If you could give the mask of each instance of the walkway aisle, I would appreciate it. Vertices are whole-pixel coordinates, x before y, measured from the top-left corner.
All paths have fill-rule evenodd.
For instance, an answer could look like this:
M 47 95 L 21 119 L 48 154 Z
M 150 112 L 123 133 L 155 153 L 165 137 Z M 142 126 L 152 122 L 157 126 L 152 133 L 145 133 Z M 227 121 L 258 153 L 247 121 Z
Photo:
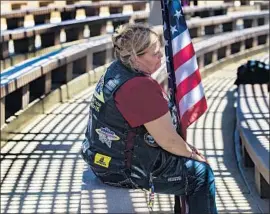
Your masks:
M 47 114 L 41 116 L 5 145 L 1 150 L 1 213 L 66 213 L 79 213 L 80 207 L 81 194 L 82 174 L 84 163 L 79 154 L 80 146 L 83 139 L 88 115 L 88 108 L 90 95 L 88 90 L 87 96 L 80 96 L 79 99 L 74 99 L 59 105 Z
M 1 213 L 21 213 L 25 212 L 32 213 L 77 213 L 81 210 L 85 213 L 96 212 L 109 212 L 110 205 L 101 198 L 96 198 L 97 204 L 85 204 L 85 209 L 81 209 L 81 199 L 82 173 L 84 169 L 84 164 L 78 153 L 83 139 L 87 120 L 89 101 L 93 89 L 89 89 L 82 94 L 78 98 L 59 105 L 46 114 L 41 116 L 1 148 Z M 236 74 L 236 69 L 243 61 L 238 64 L 231 64 L 225 68 L 205 79 L 204 82 L 209 108 L 207 113 L 189 129 L 188 140 L 204 151 L 208 158 L 216 176 L 218 211 L 232 213 L 259 213 L 260 211 L 254 202 L 240 174 L 236 161 L 233 144 L 235 119 L 234 104 L 234 88 L 233 84 Z M 155 202 L 155 209 L 167 213 L 172 210 L 173 204 L 170 196 L 158 195 Z M 145 197 L 143 193 L 132 196 L 130 192 L 135 212 L 146 211 Z M 85 197 L 82 202 L 88 201 Z M 118 205 L 121 206 L 121 200 Z
M 219 212 L 232 213 L 259 213 L 261 212 L 244 181 L 239 170 L 235 153 L 234 135 L 235 123 L 235 98 L 237 89 L 234 83 L 236 76 L 237 67 L 247 61 L 247 59 L 234 63 L 230 64 L 221 70 L 206 78 L 203 82 L 208 103 L 208 111 L 194 124 L 189 128 L 188 139 L 191 142 L 198 148 L 203 150 L 214 171 L 216 177 L 217 197 L 217 204 Z M 251 58 L 256 58 L 261 55 L 258 55 Z

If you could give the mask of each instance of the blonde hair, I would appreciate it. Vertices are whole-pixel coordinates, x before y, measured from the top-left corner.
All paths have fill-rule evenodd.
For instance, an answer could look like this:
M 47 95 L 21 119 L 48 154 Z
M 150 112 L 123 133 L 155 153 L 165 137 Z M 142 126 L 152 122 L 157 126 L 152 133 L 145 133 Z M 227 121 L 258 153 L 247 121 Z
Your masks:
M 114 48 L 115 57 L 121 61 L 124 65 L 131 67 L 134 71 L 135 67 L 134 63 L 132 59 L 136 56 L 143 55 L 146 51 L 149 48 L 157 42 L 159 41 L 160 43 L 159 35 L 149 26 L 145 24 L 139 23 L 135 23 L 137 24 L 129 24 L 121 25 L 112 36 L 112 40 Z

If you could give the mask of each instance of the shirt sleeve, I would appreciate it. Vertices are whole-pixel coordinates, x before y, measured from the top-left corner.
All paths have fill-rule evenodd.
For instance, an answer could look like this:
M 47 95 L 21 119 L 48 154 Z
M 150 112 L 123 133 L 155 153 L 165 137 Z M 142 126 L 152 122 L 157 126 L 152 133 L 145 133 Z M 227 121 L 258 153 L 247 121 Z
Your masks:
M 127 120 L 131 127 L 136 127 L 142 125 L 146 123 L 154 120 L 164 115 L 169 111 L 168 104 L 167 100 L 163 97 L 163 93 L 160 85 L 154 80 L 150 77 L 136 77 L 130 80 L 129 80 L 119 88 L 115 95 L 115 102 L 118 109 L 126 120 Z

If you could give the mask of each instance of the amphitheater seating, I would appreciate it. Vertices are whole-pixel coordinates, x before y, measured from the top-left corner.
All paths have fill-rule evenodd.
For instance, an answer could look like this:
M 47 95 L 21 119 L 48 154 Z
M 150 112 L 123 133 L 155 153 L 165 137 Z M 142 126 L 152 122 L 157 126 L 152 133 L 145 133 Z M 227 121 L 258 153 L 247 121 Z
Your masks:
M 94 16 L 107 16 L 118 13 L 129 14 L 135 11 L 147 10 L 147 5 L 148 5 L 146 1 L 104 1 L 89 3 L 84 3 L 61 6 L 57 0 L 57 4 L 48 7 L 32 8 L 19 10 L 8 12 L 1 12 L 1 30 L 6 30 L 15 29 L 21 27 L 32 27 L 36 25 L 50 23 L 58 23 L 66 20 L 83 19 L 87 17 Z
M 113 14 L 107 17 L 93 16 L 87 18 L 83 20 L 74 20 L 64 21 L 60 23 L 56 24 L 45 24 L 38 26 L 27 28 L 21 28 L 16 30 L 6 31 L 5 30 L 1 36 L 2 52 L 1 60 L 9 57 L 8 48 L 7 42 L 11 40 L 14 42 L 14 53 L 16 54 L 32 52 L 37 49 L 49 47 L 57 45 L 61 43 L 73 41 L 95 36 L 108 33 L 113 32 L 115 28 L 121 24 L 126 23 L 132 18 L 133 20 L 140 17 L 141 12 L 138 11 L 133 13 L 132 15 L 118 14 Z M 36 47 L 36 39 L 39 38 L 41 43 L 39 47 Z M 136 14 L 136 18 L 132 16 Z M 63 37 L 63 33 L 64 35 L 64 40 Z
M 83 19 L 90 16 L 94 16 L 99 15 L 104 16 L 108 16 L 112 14 L 119 13 L 129 14 L 135 11 L 139 11 L 144 10 L 149 11 L 149 5 L 146 0 L 141 1 L 101 1 L 90 3 L 81 3 L 70 5 L 62 6 L 58 3 L 55 5 L 49 7 L 33 8 L 17 10 L 9 12 L 1 12 L 1 30 L 9 30 L 25 26 L 34 26 L 39 24 L 60 22 L 61 21 L 76 19 Z M 225 4 L 221 5 L 216 5 L 211 7 L 207 6 L 201 6 L 185 7 L 184 11 L 187 17 L 195 16 L 206 17 L 210 16 L 226 14 L 229 7 L 233 5 L 230 4 Z
M 47 107 L 71 97 L 80 91 L 94 84 L 105 69 L 108 63 L 113 59 L 112 52 L 112 46 L 109 35 L 97 35 L 73 46 L 67 46 L 42 56 L 36 57 L 18 64 L 1 74 L 1 130 L 4 137 L 8 136 L 10 130 L 16 130 L 20 125 L 25 123 L 36 114 L 40 113 L 44 113 Z M 195 44 L 195 49 L 196 53 L 203 77 L 207 75 L 207 67 L 217 64 L 239 53 L 243 53 L 248 49 L 252 50 L 269 45 L 268 27 L 265 20 L 255 22 L 253 21 L 245 27 L 253 27 L 242 31 L 228 32 L 235 30 L 235 24 L 230 24 L 231 31 L 228 26 L 223 34 L 209 39 L 205 39 Z M 89 201 L 97 189 L 106 190 L 110 198 L 109 205 L 114 208 L 109 212 L 126 213 L 125 208 L 121 209 L 116 205 L 119 200 L 124 204 L 128 206 L 130 202 L 130 195 L 145 194 L 140 192 L 110 188 L 102 184 L 93 176 L 92 172 L 86 169 L 83 179 L 83 186 L 82 193 L 88 194 L 85 199 Z M 28 38 L 38 33 L 48 32 L 46 26 L 50 26 L 59 32 L 59 28 L 64 26 L 71 29 L 79 23 L 84 26 L 85 22 L 91 20 L 91 16 L 80 20 L 66 20 L 60 24 L 56 23 L 50 23 L 40 26 L 33 26 L 17 35 L 8 35 L 1 37 L 2 41 L 6 41 L 11 38 L 15 40 Z M 200 28 L 201 26 L 205 34 L 214 34 L 221 32 L 219 26 L 224 22 L 223 17 L 228 24 L 242 16 L 238 14 L 238 18 L 237 17 L 232 18 L 225 15 L 212 21 L 208 18 L 204 19 L 190 20 L 188 23 L 189 27 Z M 163 64 L 160 70 L 155 74 L 155 78 L 160 82 L 165 82 L 165 64 Z M 125 20 L 135 20 L 141 18 L 139 12 L 131 14 L 121 14 L 121 18 Z M 256 14 L 249 14 L 249 19 L 260 19 L 268 14 L 259 12 Z M 162 37 L 162 26 L 155 28 Z M 107 20 L 114 15 L 110 15 L 97 20 Z M 74 4 L 62 8 L 71 8 L 70 11 L 73 11 Z M 212 15 L 216 15 L 221 12 L 212 12 Z M 197 34 L 192 37 L 201 36 L 200 32 Z M 194 30 L 196 33 L 202 30 Z M 88 204 L 82 204 L 82 208 Z M 260 181 L 264 182 L 259 175 Z
M 270 198 L 270 182 L 269 178 L 270 174 L 269 155 L 269 110 L 269 93 L 267 89 L 267 84 L 257 84 L 253 85 L 249 84 L 243 84 L 238 87 L 237 110 L 237 128 L 240 134 L 241 141 L 242 145 L 242 154 L 244 158 L 245 166 L 250 167 L 254 166 L 255 176 L 255 181 L 257 189 L 262 198 Z
M 2 121 L 2 126 L 5 122 L 5 119 L 14 114 L 18 111 L 25 108 L 33 101 L 44 94 L 48 94 L 53 89 L 65 84 L 72 79 L 80 74 L 84 74 L 96 67 L 106 64 L 112 60 L 112 47 L 109 34 L 103 36 L 90 38 L 87 42 L 72 46 L 57 52 L 51 56 L 34 59 L 29 63 L 25 62 L 10 69 L 2 74 L 1 93 L 2 108 L 5 113 L 1 115 L 6 115 Z M 256 27 L 218 36 L 195 44 L 195 48 L 197 55 L 199 64 L 201 68 L 205 67 L 235 53 L 254 47 L 268 43 L 268 25 Z M 162 26 L 156 28 L 162 36 Z M 226 40 L 229 35 L 232 40 Z M 14 100 L 16 100 L 16 105 L 12 105 Z M 206 75 L 202 71 L 202 76 Z
M 108 17 L 101 17 L 97 16 L 91 17 L 81 20 L 64 21 L 57 24 L 45 24 L 38 26 L 14 30 L 5 30 L 1 36 L 2 54 L 2 60 L 11 57 L 15 54 L 22 54 L 32 52 L 44 48 L 50 47 L 67 42 L 83 39 L 89 36 L 95 36 L 113 31 L 116 26 L 125 22 L 130 22 L 145 21 L 150 13 L 146 11 L 136 11 L 132 15 L 116 14 L 111 15 Z M 269 11 L 252 11 L 250 12 L 243 12 L 233 13 L 229 15 L 222 15 L 218 16 L 214 19 L 211 18 L 193 19 L 186 21 L 192 38 L 198 37 L 230 31 L 234 31 L 238 28 L 237 23 L 239 20 L 243 20 L 243 28 L 258 26 L 268 23 Z M 12 40 L 14 44 L 14 53 L 9 53 L 8 48 L 8 41 Z M 39 41 L 40 45 L 36 45 Z M 10 63 L 4 63 L 7 65 Z
M 259 193 L 262 198 L 270 198 L 270 182 L 269 177 L 270 173 L 269 154 L 269 111 L 269 84 L 270 86 L 269 77 L 269 55 L 266 55 L 259 59 L 254 59 L 240 66 L 238 70 L 249 74 L 240 78 L 239 75 L 236 81 L 238 86 L 237 109 L 236 115 L 237 117 L 237 129 L 239 133 L 242 147 L 242 153 L 245 167 L 254 167 L 255 183 Z M 257 75 L 263 76 L 261 77 L 252 78 L 250 75 Z

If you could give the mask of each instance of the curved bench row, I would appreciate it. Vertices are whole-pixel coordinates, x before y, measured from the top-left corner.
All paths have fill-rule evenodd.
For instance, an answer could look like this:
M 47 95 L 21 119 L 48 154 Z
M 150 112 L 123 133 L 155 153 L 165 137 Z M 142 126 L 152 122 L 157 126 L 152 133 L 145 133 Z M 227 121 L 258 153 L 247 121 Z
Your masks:
M 10 55 L 15 54 L 33 52 L 39 49 L 53 46 L 64 42 L 68 42 L 85 38 L 85 37 L 101 35 L 101 34 L 113 32 L 116 26 L 125 22 L 136 22 L 144 20 L 144 21 L 149 17 L 149 12 L 138 11 L 130 15 L 115 14 L 108 17 L 100 17 L 98 16 L 92 17 L 82 20 L 64 21 L 58 24 L 48 24 L 25 29 L 4 31 L 1 36 L 2 54 L 1 59 L 8 58 Z M 192 19 L 187 21 L 187 24 L 190 30 L 191 37 L 194 38 L 200 36 L 236 30 L 238 21 L 243 22 L 243 28 L 253 27 L 263 25 L 268 23 L 269 19 L 268 20 L 269 12 L 267 11 L 253 11 L 249 12 L 239 12 L 228 15 L 224 15 L 216 16 L 215 19 L 210 17 L 201 19 Z M 14 50 L 14 53 L 9 53 L 10 48 Z M 65 39 L 61 41 L 61 34 Z M 13 46 L 8 44 L 12 44 L 11 41 L 13 41 Z M 35 43 L 40 43 L 39 46 Z
M 219 66 L 228 58 L 232 59 L 231 57 L 238 53 L 240 53 L 250 49 L 258 47 L 262 45 L 266 47 L 269 45 L 269 33 L 267 33 L 269 30 L 269 26 L 267 25 L 251 28 L 250 28 L 239 31 L 231 32 L 216 36 L 197 43 L 194 46 L 197 58 L 198 63 L 202 77 L 206 77 L 209 73 L 210 69 L 214 67 Z M 163 82 L 167 80 L 166 79 L 165 64 L 161 67 L 160 72 L 156 72 L 156 78 L 159 79 L 159 82 Z M 162 32 L 162 26 L 158 29 Z
M 269 137 L 270 133 L 269 128 L 269 93 L 267 89 L 267 84 L 257 84 L 253 85 L 249 84 L 239 85 L 238 89 L 237 106 L 236 114 L 237 118 L 237 129 L 240 136 L 240 140 L 242 148 L 242 153 L 244 160 L 244 165 L 247 167 L 254 167 L 255 177 L 255 184 L 257 189 L 259 193 L 262 198 L 270 198 L 270 175 L 269 152 L 270 152 L 269 145 Z
M 103 17 L 97 16 L 89 17 L 83 20 L 76 20 L 64 21 L 60 23 L 56 24 L 44 24 L 36 27 L 17 29 L 19 30 L 4 31 L 1 36 L 1 42 L 2 52 L 0 56 L 2 60 L 9 57 L 10 55 L 15 54 L 26 53 L 33 52 L 39 49 L 54 46 L 63 43 L 82 39 L 90 37 L 108 33 L 113 31 L 116 26 L 132 21 L 139 19 L 140 20 L 145 17 L 145 15 L 141 16 L 143 11 L 138 11 L 131 14 L 113 14 L 107 17 Z M 13 53 L 9 53 L 9 49 L 14 49 Z M 9 42 L 13 40 L 13 44 Z M 9 47 L 13 45 L 13 48 Z
M 63 6 L 53 6 L 49 7 L 35 8 L 4 13 L 1 14 L 1 30 L 14 29 L 21 27 L 32 27 L 36 25 L 50 23 L 58 23 L 65 20 L 82 19 L 93 16 L 108 16 L 112 14 L 119 13 L 125 14 L 140 10 L 147 10 L 149 4 L 145 1 L 104 1 L 100 2 L 88 3 Z
M 10 70 L 2 74 L 1 89 L 1 128 L 10 116 L 15 115 L 18 111 L 26 109 L 29 104 L 40 97 L 49 93 L 54 89 L 61 87 L 79 75 L 86 75 L 88 80 L 83 83 L 79 83 L 76 87 L 72 87 L 68 93 L 72 94 L 71 90 L 78 90 L 85 85 L 88 86 L 94 83 L 97 77 L 94 75 L 99 75 L 95 68 L 110 62 L 113 58 L 112 51 L 111 36 L 106 35 L 94 38 L 90 38 L 88 42 L 73 47 L 69 47 L 54 54 L 32 63 L 27 64 L 27 62 Z M 203 77 L 208 74 L 207 67 L 217 65 L 230 56 L 247 49 L 265 46 L 269 43 L 268 25 L 257 27 L 236 32 L 229 33 L 196 43 L 195 49 Z M 158 73 L 157 71 L 155 78 L 166 85 L 166 79 L 165 64 Z M 163 33 L 162 26 L 158 26 L 157 29 L 162 37 Z M 65 98 L 68 95 L 60 95 Z M 229 36 L 230 40 L 227 39 Z
M 74 4 L 78 3 L 91 2 L 91 0 L 90 1 L 72 0 L 48 0 L 36 1 L 38 0 L 30 1 L 23 1 L 19 0 L 21 1 L 6 1 L 2 2 L 2 5 L 1 12 L 9 12 L 13 10 L 19 10 L 35 8 L 44 7 L 48 7 L 58 5 L 62 5 L 62 6 Z M 92 0 L 92 2 L 98 1 L 100 0 Z
M 134 11 L 144 10 L 149 11 L 149 3 L 145 0 L 140 1 L 109 1 L 79 4 L 64 6 L 47 7 L 22 10 L 10 12 L 5 12 L 1 14 L 1 30 L 8 30 L 17 28 L 25 26 L 25 27 L 34 26 L 38 24 L 43 24 L 53 22 L 59 22 L 67 20 L 79 19 L 83 19 L 87 17 L 94 16 L 108 16 L 112 14 L 119 13 L 131 13 Z M 214 15 L 219 15 L 226 14 L 228 8 L 232 6 L 232 4 L 224 4 L 220 6 L 216 5 L 211 7 L 209 6 L 200 6 L 184 7 L 183 9 L 185 13 L 191 16 L 196 15 L 194 16 L 206 17 Z

